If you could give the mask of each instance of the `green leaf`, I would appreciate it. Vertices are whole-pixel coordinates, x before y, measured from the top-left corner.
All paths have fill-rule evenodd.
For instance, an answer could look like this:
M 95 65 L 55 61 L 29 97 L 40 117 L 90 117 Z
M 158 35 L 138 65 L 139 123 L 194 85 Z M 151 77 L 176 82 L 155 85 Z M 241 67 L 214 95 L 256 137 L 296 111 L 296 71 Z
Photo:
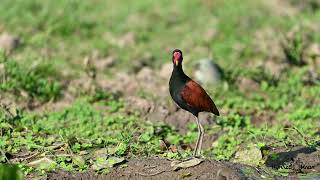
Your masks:
M 19 166 L 14 165 L 4 164 L 0 164 L 0 179 L 3 180 L 23 180 L 24 178 L 23 179 L 23 175 L 22 173 L 18 167 Z

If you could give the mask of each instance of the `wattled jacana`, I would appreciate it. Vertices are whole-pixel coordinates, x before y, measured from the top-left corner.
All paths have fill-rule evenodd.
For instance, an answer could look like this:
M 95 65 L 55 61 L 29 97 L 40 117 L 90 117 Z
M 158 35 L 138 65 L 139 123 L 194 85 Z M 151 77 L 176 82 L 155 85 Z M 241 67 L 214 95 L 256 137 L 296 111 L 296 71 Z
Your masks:
M 182 66 L 183 56 L 181 50 L 175 49 L 172 53 L 173 69 L 169 83 L 169 88 L 170 94 L 172 98 L 179 107 L 191 113 L 196 117 L 196 121 L 198 126 L 198 137 L 194 151 L 193 157 L 197 157 L 200 156 L 204 130 L 202 126 L 199 121 L 198 114 L 201 112 L 210 112 L 218 116 L 219 116 L 219 112 L 214 103 L 210 97 L 202 87 L 186 75 L 183 70 Z

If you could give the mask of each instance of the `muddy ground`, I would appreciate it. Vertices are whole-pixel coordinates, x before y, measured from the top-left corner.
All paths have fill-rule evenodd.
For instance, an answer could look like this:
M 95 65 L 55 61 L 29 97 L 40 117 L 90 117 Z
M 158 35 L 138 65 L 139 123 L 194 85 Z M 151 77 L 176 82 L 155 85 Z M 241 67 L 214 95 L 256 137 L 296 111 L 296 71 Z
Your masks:
M 65 180 L 70 179 L 74 180 L 105 179 L 180 179 L 215 179 L 219 180 L 230 179 L 280 179 L 316 179 L 320 178 L 320 151 L 314 148 L 298 147 L 294 147 L 289 151 L 279 148 L 270 150 L 270 152 L 276 153 L 278 157 L 276 160 L 270 156 L 266 157 L 266 162 L 264 167 L 254 167 L 247 165 L 225 161 L 205 160 L 198 165 L 184 169 L 173 170 L 171 166 L 172 160 L 159 157 L 151 157 L 147 158 L 131 159 L 123 163 L 125 166 L 117 165 L 108 175 L 97 174 L 96 172 L 90 171 L 83 173 L 75 173 L 64 171 L 55 171 L 48 174 L 47 179 L 50 180 Z M 280 168 L 289 172 L 288 176 L 275 175 L 272 171 Z
M 211 161 L 207 160 L 201 163 L 200 165 L 186 169 L 182 169 L 174 172 L 170 166 L 170 160 L 154 157 L 155 158 L 139 159 L 135 159 L 128 161 L 128 168 L 118 168 L 111 173 L 107 175 L 99 175 L 97 176 L 90 172 L 82 174 L 73 174 L 66 172 L 56 172 L 48 175 L 48 179 L 52 179 L 56 180 L 61 179 L 245 179 L 246 175 L 242 172 L 240 168 L 229 163 L 225 163 L 216 161 Z M 253 174 L 259 177 L 259 173 L 252 169 Z
M 47 179 L 50 180 L 64 180 L 68 179 L 75 180 L 112 179 L 153 179 L 201 179 L 205 180 L 210 179 L 224 180 L 226 179 L 230 180 L 251 179 L 265 179 L 263 178 L 272 179 L 288 179 L 311 178 L 320 178 L 319 174 L 300 175 L 293 173 L 287 177 L 271 175 L 268 169 L 255 168 L 250 166 L 226 162 L 206 160 L 200 164 L 196 166 L 185 169 L 182 169 L 175 171 L 170 167 L 171 161 L 160 157 L 150 157 L 152 158 L 136 159 L 132 159 L 127 162 L 128 167 L 122 168 L 115 168 L 110 174 L 104 175 L 98 175 L 94 172 L 78 173 L 74 173 L 63 171 L 58 171 L 49 173 Z M 293 166 L 299 167 L 303 171 L 305 170 L 301 168 L 315 167 L 307 170 L 309 171 L 320 172 L 320 160 L 316 158 L 320 155 L 318 151 L 312 155 L 308 155 L 301 153 L 298 154 L 294 161 Z M 307 161 L 305 166 L 298 166 L 300 160 L 302 162 Z M 288 157 L 286 154 L 284 158 Z

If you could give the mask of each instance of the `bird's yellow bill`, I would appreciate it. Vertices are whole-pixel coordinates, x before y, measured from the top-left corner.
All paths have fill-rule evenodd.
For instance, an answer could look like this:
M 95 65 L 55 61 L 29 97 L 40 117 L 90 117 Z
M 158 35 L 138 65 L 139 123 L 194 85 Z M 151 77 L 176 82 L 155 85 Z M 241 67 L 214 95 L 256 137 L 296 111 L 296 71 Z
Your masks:
M 177 59 L 175 62 L 176 67 L 177 66 L 178 66 L 179 61 Z

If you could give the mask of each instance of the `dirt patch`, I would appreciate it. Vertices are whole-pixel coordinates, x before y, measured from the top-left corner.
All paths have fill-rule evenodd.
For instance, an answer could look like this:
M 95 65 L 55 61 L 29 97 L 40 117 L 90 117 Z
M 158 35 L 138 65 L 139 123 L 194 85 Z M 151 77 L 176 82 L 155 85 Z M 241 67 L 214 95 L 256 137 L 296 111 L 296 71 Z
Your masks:
M 85 180 L 98 179 L 162 179 L 231 179 L 229 180 L 237 179 L 260 179 L 264 178 L 269 179 L 286 179 L 291 178 L 295 179 L 306 178 L 316 179 L 320 177 L 319 173 L 320 171 L 320 152 L 313 148 L 303 147 L 296 147 L 288 151 L 284 151 L 284 148 L 271 149 L 268 157 L 266 161 L 266 168 L 255 168 L 250 166 L 237 163 L 233 163 L 224 161 L 204 160 L 201 164 L 191 167 L 174 171 L 171 166 L 172 160 L 159 157 L 154 157 L 128 160 L 125 165 L 119 166 L 112 169 L 110 173 L 106 175 L 98 174 L 92 170 L 82 173 L 74 173 L 61 170 L 49 173 L 46 178 L 49 180 L 64 180 L 68 179 L 73 180 L 87 179 Z M 284 168 L 288 164 L 291 166 L 287 168 L 292 173 L 288 176 L 274 176 L 268 168 L 276 169 L 281 166 Z M 31 179 L 36 177 L 30 175 L 26 179 Z
M 262 127 L 260 126 L 264 125 L 270 126 L 277 122 L 275 120 L 275 115 L 274 113 L 270 111 L 271 112 L 265 111 L 261 111 L 263 112 L 256 112 L 252 115 L 251 122 L 254 126 L 258 127 Z
M 92 172 L 90 172 L 79 174 L 73 174 L 69 172 L 59 171 L 48 174 L 47 179 L 52 180 L 57 180 L 70 179 L 74 180 L 81 179 L 145 179 L 205 179 L 231 179 L 229 180 L 247 179 L 248 176 L 257 178 L 261 175 L 251 167 L 237 164 L 235 167 L 232 163 L 206 160 L 199 165 L 185 169 L 181 169 L 177 171 L 173 171 L 170 165 L 172 161 L 161 158 L 155 157 L 153 158 L 141 159 L 137 159 L 129 160 L 126 168 L 115 168 L 110 174 L 104 175 L 96 175 Z
M 42 113 L 45 112 L 54 112 L 63 110 L 63 109 L 68 107 L 71 106 L 75 99 L 76 98 L 69 93 L 65 93 L 63 97 L 57 101 L 50 101 L 46 103 L 44 103 L 37 107 L 35 107 L 32 109 L 30 109 L 34 112 Z
M 274 169 L 279 169 L 279 168 L 292 170 L 293 172 L 297 173 L 301 173 L 320 172 L 320 152 L 318 151 L 314 148 L 307 147 L 303 147 L 299 146 L 301 147 L 293 147 L 291 150 L 287 151 L 284 149 L 279 148 L 270 150 L 269 155 L 265 163 L 267 167 L 270 167 Z

